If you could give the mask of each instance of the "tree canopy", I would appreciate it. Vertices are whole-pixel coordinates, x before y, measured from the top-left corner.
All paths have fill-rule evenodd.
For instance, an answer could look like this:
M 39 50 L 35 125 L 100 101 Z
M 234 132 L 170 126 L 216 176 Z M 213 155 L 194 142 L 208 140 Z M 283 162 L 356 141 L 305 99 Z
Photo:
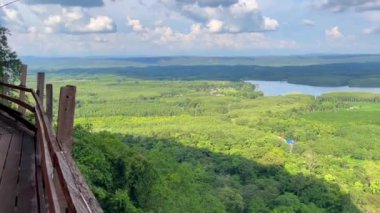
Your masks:
M 18 57 L 16 52 L 12 50 L 8 43 L 8 37 L 10 33 L 8 29 L 0 26 L 0 74 L 1 80 L 4 80 L 4 77 L 6 77 L 10 83 L 18 79 L 20 69 L 22 64 L 20 59 Z

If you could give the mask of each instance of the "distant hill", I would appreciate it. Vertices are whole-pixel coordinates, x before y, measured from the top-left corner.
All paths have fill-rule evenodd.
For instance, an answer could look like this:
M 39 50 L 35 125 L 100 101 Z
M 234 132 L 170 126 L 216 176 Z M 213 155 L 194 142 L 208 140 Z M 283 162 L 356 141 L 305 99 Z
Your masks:
M 306 55 L 304 56 L 278 56 L 249 58 L 249 57 L 222 58 L 214 57 L 178 57 L 114 58 L 98 57 L 76 58 L 53 58 L 23 57 L 23 62 L 29 65 L 30 72 L 43 71 L 59 74 L 72 74 L 76 75 L 81 74 L 116 74 L 138 79 L 157 80 L 214 80 L 233 81 L 252 80 L 285 81 L 291 83 L 316 86 L 344 86 L 367 87 L 380 87 L 380 55 Z
M 89 68 L 82 68 L 62 69 L 53 73 L 60 75 L 107 74 L 126 76 L 132 78 L 148 80 L 183 80 L 187 81 L 194 80 L 211 80 L 232 81 L 255 80 L 278 81 L 286 81 L 290 83 L 317 86 L 344 86 L 367 87 L 380 87 L 380 63 L 349 63 L 345 64 L 333 64 L 319 65 L 301 66 L 267 67 L 249 65 L 229 66 L 214 65 L 212 66 L 161 66 L 139 67 Z
M 52 71 L 61 69 L 76 68 L 97 68 L 120 67 L 136 67 L 159 66 L 180 66 L 223 65 L 227 66 L 242 65 L 268 66 L 272 67 L 293 66 L 301 66 L 346 63 L 367 63 L 380 62 L 380 55 L 301 55 L 297 56 L 271 56 L 249 57 L 190 57 L 186 56 L 170 57 L 130 57 L 126 58 L 120 57 L 63 57 L 59 58 L 37 57 L 25 56 L 21 58 L 24 63 L 29 65 L 30 69 L 35 70 L 39 70 Z

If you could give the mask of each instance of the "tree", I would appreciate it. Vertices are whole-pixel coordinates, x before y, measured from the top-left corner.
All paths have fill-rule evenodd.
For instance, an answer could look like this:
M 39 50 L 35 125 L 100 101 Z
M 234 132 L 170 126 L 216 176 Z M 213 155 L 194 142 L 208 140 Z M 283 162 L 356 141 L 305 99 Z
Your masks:
M 8 29 L 0 26 L 0 77 L 3 82 L 4 78 L 8 78 L 8 82 L 13 82 L 18 79 L 20 70 L 22 64 L 15 51 L 14 51 L 9 47 L 8 42 L 8 37 L 6 36 L 10 35 L 10 33 Z

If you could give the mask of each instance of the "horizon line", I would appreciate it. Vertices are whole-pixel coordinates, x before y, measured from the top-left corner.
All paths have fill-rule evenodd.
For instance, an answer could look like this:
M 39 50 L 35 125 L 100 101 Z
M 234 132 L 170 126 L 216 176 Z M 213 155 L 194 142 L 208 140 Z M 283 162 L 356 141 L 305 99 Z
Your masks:
M 308 57 L 317 56 L 380 56 L 380 53 L 306 53 L 304 54 L 298 54 L 280 55 L 282 54 L 274 55 L 238 55 L 234 56 L 208 55 L 210 56 L 202 55 L 129 55 L 122 56 L 120 55 L 80 55 L 76 56 L 70 55 L 54 56 L 32 55 L 19 55 L 20 58 L 24 58 L 28 57 L 32 58 L 248 58 L 271 57 L 289 57 L 310 56 Z

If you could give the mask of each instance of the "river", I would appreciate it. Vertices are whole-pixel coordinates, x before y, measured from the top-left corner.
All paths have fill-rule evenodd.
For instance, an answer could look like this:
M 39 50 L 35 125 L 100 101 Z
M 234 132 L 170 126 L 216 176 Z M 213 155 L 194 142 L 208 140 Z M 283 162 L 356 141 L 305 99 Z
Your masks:
M 330 87 L 316 86 L 312 86 L 293 84 L 282 81 L 263 81 L 249 80 L 248 82 L 256 85 L 258 90 L 263 92 L 265 96 L 278 96 L 283 95 L 300 93 L 309 95 L 318 96 L 325 93 L 338 92 L 361 92 L 380 93 L 380 88 L 361 88 L 344 86 L 342 87 Z

